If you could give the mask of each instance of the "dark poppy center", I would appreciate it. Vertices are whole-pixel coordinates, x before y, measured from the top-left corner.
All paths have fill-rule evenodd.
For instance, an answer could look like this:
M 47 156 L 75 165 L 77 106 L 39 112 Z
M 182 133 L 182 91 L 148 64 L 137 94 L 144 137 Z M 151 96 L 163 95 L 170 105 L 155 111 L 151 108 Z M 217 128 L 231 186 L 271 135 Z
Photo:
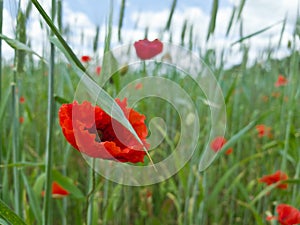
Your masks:
M 96 136 L 96 140 L 97 142 L 101 142 L 104 141 L 103 138 L 103 134 L 101 130 L 99 129 L 97 129 L 97 134 L 99 135 Z

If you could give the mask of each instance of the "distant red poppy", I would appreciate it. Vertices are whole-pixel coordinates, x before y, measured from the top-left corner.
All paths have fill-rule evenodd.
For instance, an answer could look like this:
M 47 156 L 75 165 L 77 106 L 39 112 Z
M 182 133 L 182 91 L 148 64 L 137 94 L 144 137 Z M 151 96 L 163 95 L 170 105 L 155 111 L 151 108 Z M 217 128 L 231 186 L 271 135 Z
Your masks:
M 163 43 L 157 39 L 153 40 L 155 41 L 150 41 L 146 39 L 142 40 L 140 40 L 134 43 L 134 46 L 138 57 L 143 60 L 150 59 L 162 52 L 163 48 Z
M 143 88 L 143 84 L 142 83 L 138 83 L 135 85 L 135 89 L 138 90 L 139 90 Z
M 267 217 L 267 220 L 270 220 L 277 219 L 280 224 L 283 225 L 293 225 L 300 224 L 300 212 L 298 209 L 286 204 L 279 204 L 276 209 L 278 216 L 271 216 Z
M 77 150 L 91 157 L 118 161 L 121 162 L 130 162 L 134 163 L 143 162 L 146 154 L 142 146 L 126 128 L 108 115 L 99 106 L 92 106 L 90 102 L 86 101 L 80 104 L 75 101 L 70 104 L 63 104 L 60 109 L 59 112 L 60 125 L 62 128 L 63 133 L 68 142 Z M 145 122 L 145 116 L 128 107 L 127 109 L 127 103 L 125 98 L 122 102 L 118 98 L 116 101 L 133 127 L 139 137 L 147 148 L 149 146 L 146 140 L 148 132 Z M 115 131 L 119 131 L 116 134 Z
M 275 87 L 278 87 L 286 85 L 288 82 L 288 81 L 283 75 L 279 75 L 277 81 L 275 83 Z
M 81 58 L 81 61 L 85 63 L 86 63 L 90 62 L 92 58 L 91 57 L 87 55 L 83 55 Z
M 101 71 L 101 67 L 99 66 L 97 66 L 96 69 L 96 74 L 99 75 L 100 75 Z
M 260 124 L 256 126 L 256 129 L 258 133 L 258 137 L 261 138 L 265 136 L 269 137 L 270 138 L 272 137 L 271 128 L 263 124 Z
M 212 141 L 210 146 L 211 148 L 214 152 L 217 152 L 222 149 L 222 147 L 226 144 L 227 140 L 225 138 L 221 136 L 217 136 L 214 140 L 213 138 L 213 141 Z M 226 150 L 225 154 L 229 155 L 230 154 L 234 151 L 233 150 L 231 147 L 230 149 Z
M 22 105 L 25 101 L 25 99 L 22 95 L 19 100 L 19 101 Z
M 24 117 L 22 115 L 19 119 L 19 123 L 22 124 L 24 121 Z
M 288 178 L 287 174 L 279 170 L 274 173 L 275 174 L 266 175 L 259 179 L 259 181 L 268 184 L 266 185 L 271 185 L 277 183 L 277 182 L 287 180 Z M 288 185 L 289 184 L 279 184 L 277 187 L 277 188 L 282 189 L 287 189 Z
M 62 187 L 55 181 L 52 184 L 52 197 L 55 198 L 61 198 L 69 195 L 69 192 Z M 42 191 L 42 195 L 44 198 L 45 192 L 45 191 Z

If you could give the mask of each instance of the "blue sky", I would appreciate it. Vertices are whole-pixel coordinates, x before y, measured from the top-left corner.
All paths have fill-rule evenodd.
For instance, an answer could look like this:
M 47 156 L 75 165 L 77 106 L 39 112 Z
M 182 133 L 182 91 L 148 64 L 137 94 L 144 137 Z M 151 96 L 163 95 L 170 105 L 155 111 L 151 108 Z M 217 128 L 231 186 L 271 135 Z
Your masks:
M 241 0 L 220 0 L 215 33 L 212 39 L 207 43 L 206 38 L 211 11 L 212 0 L 178 0 L 171 27 L 173 43 L 180 44 L 180 39 L 181 31 L 184 21 L 188 20 L 189 26 L 194 25 L 194 43 L 201 48 L 214 48 L 219 52 L 223 49 L 229 49 L 232 42 L 236 41 L 239 37 L 239 23 L 235 23 L 229 36 L 225 35 L 228 24 L 232 11 L 233 5 L 238 6 Z M 113 47 L 120 44 L 117 39 L 117 27 L 121 0 L 62 0 L 64 4 L 63 18 L 64 26 L 68 25 L 71 30 L 68 39 L 69 43 L 77 54 L 92 54 L 92 46 L 96 24 L 101 26 L 99 42 L 100 52 L 102 47 L 105 33 L 105 23 L 108 17 L 110 2 L 113 2 L 114 10 L 113 43 Z M 280 57 L 287 54 L 286 44 L 292 37 L 299 0 L 247 0 L 242 15 L 244 35 L 253 33 L 278 21 L 283 20 L 286 15 L 288 16 L 284 35 L 282 39 L 283 47 L 276 52 L 276 57 Z M 153 1 L 145 0 L 127 0 L 122 32 L 122 37 L 123 43 L 130 43 L 144 37 L 145 28 L 149 26 L 149 39 L 153 39 L 159 37 L 161 30 L 165 27 L 173 0 L 157 0 Z M 270 45 L 276 46 L 280 35 L 282 24 L 279 25 L 266 32 L 248 40 L 245 43 L 250 46 L 249 57 L 254 60 L 261 50 Z M 27 24 L 28 28 L 28 36 L 35 51 L 41 53 L 44 45 L 47 43 L 47 33 L 40 25 L 41 18 L 34 8 Z M 4 0 L 5 11 L 4 9 L 3 33 L 8 36 L 14 37 L 16 4 L 17 0 Z M 235 49 L 231 49 L 227 58 L 230 64 L 234 64 L 242 57 L 238 53 L 239 48 Z M 51 2 L 50 0 L 39 0 L 42 5 L 49 11 Z M 4 45 L 4 52 L 11 56 L 13 52 L 9 47 Z M 23 9 L 26 5 L 28 0 L 22 0 Z M 134 25 L 139 18 L 138 27 L 134 29 Z M 168 41 L 169 37 L 165 35 L 163 41 Z M 81 39 L 83 33 L 84 40 Z

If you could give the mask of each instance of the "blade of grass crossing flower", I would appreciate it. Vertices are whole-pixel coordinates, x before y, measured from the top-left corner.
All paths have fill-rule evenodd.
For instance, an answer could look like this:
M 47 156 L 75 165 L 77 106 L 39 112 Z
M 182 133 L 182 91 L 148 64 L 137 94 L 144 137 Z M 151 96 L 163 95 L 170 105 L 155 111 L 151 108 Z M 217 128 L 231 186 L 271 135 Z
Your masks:
M 11 224 L 18 225 L 26 225 L 24 221 L 9 208 L 0 198 L 0 207 L 1 217 L 6 220 L 3 221 L 8 222 Z
M 119 17 L 118 32 L 118 41 L 121 42 L 121 32 L 123 24 L 124 14 L 125 10 L 126 0 L 122 0 L 121 3 L 121 5 Z
M 53 126 L 55 114 L 54 113 L 55 109 L 54 92 L 54 83 L 55 51 L 55 47 L 53 43 L 50 43 L 50 57 L 49 64 L 48 87 L 48 95 L 47 118 L 47 130 L 46 137 L 45 160 L 45 172 L 46 176 L 45 185 L 45 192 L 43 210 L 43 225 L 51 225 L 52 201 L 52 180 L 53 152 L 52 142 L 53 138 Z M 51 5 L 51 16 L 54 20 L 56 9 L 56 1 L 52 0 Z M 51 32 L 51 36 L 54 34 Z
M 59 48 L 65 55 L 66 56 L 73 67 L 76 73 L 87 88 L 87 90 L 90 94 L 94 96 L 98 96 L 97 101 L 97 103 L 106 113 L 119 122 L 131 132 L 139 143 L 143 145 L 142 141 L 140 139 L 136 133 L 132 126 L 127 119 L 124 114 L 120 107 L 116 104 L 115 100 L 104 90 L 92 79 L 88 75 L 87 77 L 87 73 L 83 71 L 73 62 L 71 57 L 66 50 L 59 41 L 58 39 L 51 37 L 53 38 L 50 37 L 51 42 L 55 44 L 57 48 Z M 145 147 L 144 148 L 144 149 L 153 166 L 154 165 L 153 161 Z
M 255 36 L 256 36 L 274 27 L 275 26 L 276 26 L 281 23 L 282 23 L 282 21 L 278 21 L 280 22 L 277 22 L 260 30 L 249 35 L 242 37 L 238 40 L 232 43 L 231 46 L 232 46 L 239 43 L 243 42 L 243 41 Z
M 219 0 L 213 0 L 213 4 L 211 14 L 209 26 L 206 40 L 208 41 L 210 37 L 214 32 L 216 23 L 217 14 L 218 10 Z

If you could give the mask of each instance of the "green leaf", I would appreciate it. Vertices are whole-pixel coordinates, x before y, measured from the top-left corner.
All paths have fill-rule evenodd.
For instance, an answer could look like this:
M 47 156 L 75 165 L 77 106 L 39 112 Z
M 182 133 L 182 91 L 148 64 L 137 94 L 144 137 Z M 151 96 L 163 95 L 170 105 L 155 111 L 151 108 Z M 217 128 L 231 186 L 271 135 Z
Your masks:
M 53 181 L 56 181 L 58 183 L 65 189 L 69 192 L 70 192 L 71 195 L 76 198 L 83 198 L 85 197 L 78 187 L 74 184 L 73 180 L 67 177 L 62 175 L 62 174 L 55 170 L 53 170 Z
M 10 223 L 14 225 L 26 225 L 24 221 L 11 210 L 0 198 L 0 210 L 1 214 L 0 214 L 2 218 L 3 218 Z
M 45 59 L 41 56 L 35 52 L 33 50 L 23 43 L 17 40 L 13 39 L 10 38 L 2 34 L 0 34 L 0 38 L 2 39 L 10 46 L 14 49 L 18 50 L 22 50 L 28 53 L 33 54 L 37 56 L 43 61 L 46 63 Z
M 54 97 L 55 101 L 61 104 L 69 103 L 70 101 L 64 98 L 57 95 L 54 95 Z

